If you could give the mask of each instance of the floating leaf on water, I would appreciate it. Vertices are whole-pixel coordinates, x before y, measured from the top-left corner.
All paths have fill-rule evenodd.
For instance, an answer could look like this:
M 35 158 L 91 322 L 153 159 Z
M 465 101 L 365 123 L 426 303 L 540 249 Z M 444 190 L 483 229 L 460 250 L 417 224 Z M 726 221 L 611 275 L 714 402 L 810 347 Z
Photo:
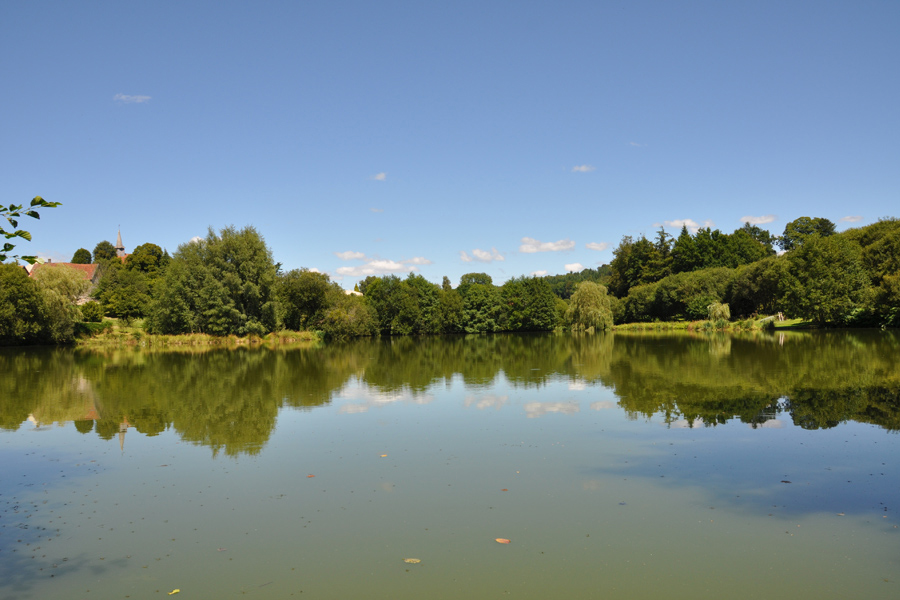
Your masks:
M 387 454 L 383 454 L 379 456 L 383 458 L 388 456 Z
M 509 491 L 509 490 L 505 488 L 500 490 L 504 492 Z
M 310 474 L 306 476 L 308 477 L 306 478 L 312 478 L 316 476 L 312 474 Z
M 511 540 L 504 538 L 496 538 L 496 540 L 495 541 L 501 544 L 510 544 L 511 542 Z
M 416 558 L 406 558 L 402 560 L 406 563 L 413 564 L 417 564 L 421 562 L 421 560 Z
M 168 593 L 168 595 L 172 595 L 180 593 L 181 590 L 179 589 L 174 589 L 174 590 Z
M 787 480 L 781 480 L 781 483 L 789 484 L 792 483 L 791 481 Z

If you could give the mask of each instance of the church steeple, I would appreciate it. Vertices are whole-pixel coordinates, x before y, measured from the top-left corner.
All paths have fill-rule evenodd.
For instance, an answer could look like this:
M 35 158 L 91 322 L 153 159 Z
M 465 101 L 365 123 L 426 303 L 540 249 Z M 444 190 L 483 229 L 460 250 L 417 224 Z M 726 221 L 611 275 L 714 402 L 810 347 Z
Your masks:
M 124 245 L 122 241 L 121 232 L 119 228 L 117 238 L 117 242 L 115 247 L 116 251 L 118 257 L 122 257 L 126 256 Z

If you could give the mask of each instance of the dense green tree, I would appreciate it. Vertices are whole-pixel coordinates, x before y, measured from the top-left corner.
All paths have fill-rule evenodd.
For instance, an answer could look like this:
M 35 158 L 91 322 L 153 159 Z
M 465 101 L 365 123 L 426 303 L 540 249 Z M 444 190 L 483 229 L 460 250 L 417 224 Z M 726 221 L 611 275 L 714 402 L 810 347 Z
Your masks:
M 160 279 L 156 296 L 147 325 L 152 332 L 166 333 L 204 332 L 218 335 L 231 334 L 242 335 L 263 334 L 277 329 L 280 310 L 276 296 L 277 270 L 270 251 L 262 237 L 252 226 L 238 230 L 233 227 L 226 227 L 217 234 L 211 229 L 205 239 L 181 245 Z
M 673 260 L 671 252 L 673 245 L 672 237 L 661 226 L 657 233 L 656 240 L 653 244 L 653 250 L 650 254 L 644 266 L 641 281 L 648 282 L 658 281 L 670 274 Z
M 721 266 L 735 268 L 742 265 L 747 265 L 775 254 L 770 248 L 758 240 L 746 230 L 742 228 L 737 230 L 728 237 L 723 249 L 724 254 Z
M 805 237 L 799 246 L 795 246 L 789 257 L 790 271 L 790 280 L 787 291 L 785 312 L 792 316 L 800 317 L 819 324 L 839 324 L 847 322 L 855 310 L 866 308 L 870 304 L 872 291 L 869 284 L 869 278 L 863 262 L 861 247 L 844 236 L 821 237 L 815 233 Z
M 491 284 L 485 283 L 471 283 L 466 285 L 466 291 L 463 297 L 463 316 L 464 328 L 467 333 L 488 333 L 500 331 L 501 301 L 500 294 L 497 288 Z
M 370 275 L 365 278 L 357 283 L 358 291 L 364 295 L 365 295 L 369 284 L 380 278 Z
M 610 264 L 611 271 L 609 283 L 609 290 L 615 295 L 621 298 L 627 295 L 631 287 L 656 281 L 664 274 L 664 270 L 658 269 L 660 251 L 653 244 L 643 236 L 636 241 L 630 236 L 624 236 L 619 245 L 613 252 L 614 258 Z
M 151 277 L 155 277 L 162 267 L 163 260 L 164 256 L 163 251 L 158 245 L 150 243 L 146 243 L 135 247 L 132 253 L 127 256 L 125 263 L 126 269 L 139 271 L 144 273 Z
M 149 278 L 144 272 L 136 268 L 130 268 L 116 259 L 103 264 L 99 283 L 94 294 L 103 307 L 105 314 L 123 319 L 127 322 L 148 315 L 152 299 Z
M 379 278 L 367 278 L 365 288 L 364 296 L 369 304 L 376 312 L 378 319 L 378 328 L 381 333 L 390 335 L 400 309 L 401 279 L 395 275 L 387 275 Z
M 448 290 L 442 289 L 440 295 L 440 303 L 442 332 L 447 333 L 460 333 L 464 331 L 464 319 L 463 300 L 457 290 L 451 288 Z
M 665 320 L 680 319 L 706 319 L 708 305 L 715 302 L 721 302 L 726 293 L 733 271 L 727 268 L 718 267 L 675 274 L 658 282 L 653 292 L 648 317 Z
M 0 264 L 0 344 L 25 344 L 42 342 L 48 338 L 46 312 L 40 287 L 33 279 L 29 278 L 25 270 L 21 266 L 10 264 Z
M 468 292 L 468 291 L 472 285 L 482 285 L 493 286 L 492 277 L 485 273 L 468 273 L 461 276 L 459 284 L 456 289 L 464 299 Z
M 148 276 L 137 270 L 121 269 L 116 272 L 116 285 L 110 289 L 104 299 L 107 307 L 108 314 L 122 319 L 126 322 L 145 316 L 148 312 L 151 304 L 151 296 Z
M 571 298 L 566 316 L 566 321 L 572 329 L 577 330 L 597 331 L 610 329 L 613 324 L 613 315 L 607 290 L 604 286 L 591 282 L 582 282 L 577 288 Z
M 287 329 L 299 331 L 307 329 L 310 325 L 319 321 L 328 307 L 327 296 L 331 283 L 328 275 L 303 268 L 292 270 L 279 276 L 279 281 L 277 295 L 283 311 L 283 326 Z
M 769 255 L 774 255 L 775 253 L 774 246 L 777 241 L 777 236 L 773 236 L 770 232 L 748 222 L 738 231 L 742 231 L 746 233 L 755 240 L 762 244 L 766 248 Z
M 93 259 L 94 263 L 102 263 L 113 259 L 117 257 L 117 253 L 116 249 L 110 241 L 104 240 L 96 245 L 93 251 Z
M 548 331 L 554 329 L 558 320 L 556 304 L 557 297 L 553 293 L 549 284 L 545 279 L 536 277 L 520 277 L 511 279 L 504 284 L 501 289 L 502 313 L 503 329 L 510 331 Z
M 726 296 L 734 314 L 745 317 L 755 314 L 773 314 L 782 310 L 783 306 L 783 298 L 786 292 L 789 278 L 789 263 L 785 257 L 770 256 L 762 260 L 738 268 L 731 282 Z
M 785 251 L 790 251 L 802 245 L 810 235 L 816 234 L 821 237 L 828 237 L 835 234 L 835 224 L 826 218 L 812 218 L 803 216 L 788 223 L 782 235 L 778 241 L 778 245 Z
M 0 226 L 0 236 L 4 240 L 3 245 L 0 249 L 0 263 L 10 258 L 15 259 L 19 258 L 31 264 L 38 262 L 37 256 L 16 256 L 7 254 L 15 248 L 15 244 L 6 241 L 15 238 L 21 238 L 31 242 L 32 237 L 29 231 L 18 229 L 18 219 L 25 216 L 40 220 L 40 215 L 35 208 L 49 208 L 60 206 L 60 202 L 49 202 L 37 195 L 31 201 L 27 209 L 22 205 L 0 205 L 0 216 L 7 221 L 8 226 Z
M 673 260 L 672 267 L 672 272 L 677 273 L 691 271 L 701 267 L 703 261 L 699 255 L 694 238 L 689 232 L 686 226 L 683 226 L 681 231 L 673 246 L 672 253 Z
M 77 264 L 91 264 L 92 260 L 92 255 L 87 249 L 81 248 L 74 253 L 70 263 Z
M 335 339 L 342 339 L 352 337 L 370 336 L 378 333 L 378 321 L 376 312 L 363 297 L 352 295 L 344 295 L 341 299 L 326 309 L 319 324 L 320 328 L 327 337 Z
M 441 288 L 427 280 L 421 275 L 410 273 L 402 283 L 401 308 L 398 314 L 395 328 L 399 331 L 407 331 L 411 333 L 428 334 L 440 333 L 442 326 L 442 313 L 440 301 Z

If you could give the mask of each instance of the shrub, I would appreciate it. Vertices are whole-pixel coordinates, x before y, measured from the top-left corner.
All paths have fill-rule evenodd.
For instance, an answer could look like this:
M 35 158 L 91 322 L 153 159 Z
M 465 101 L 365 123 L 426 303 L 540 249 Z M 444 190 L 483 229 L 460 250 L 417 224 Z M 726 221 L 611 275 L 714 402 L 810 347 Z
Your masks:
M 729 305 L 717 302 L 712 302 L 707 307 L 709 321 L 729 321 L 731 316 Z
M 81 306 L 82 319 L 87 322 L 96 323 L 102 322 L 103 316 L 103 309 L 99 302 L 94 301 L 90 301 Z

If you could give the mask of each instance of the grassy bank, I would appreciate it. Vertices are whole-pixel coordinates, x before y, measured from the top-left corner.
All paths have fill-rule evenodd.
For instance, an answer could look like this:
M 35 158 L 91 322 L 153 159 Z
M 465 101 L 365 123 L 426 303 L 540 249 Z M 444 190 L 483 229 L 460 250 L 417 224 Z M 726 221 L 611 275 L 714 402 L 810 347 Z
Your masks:
M 312 332 L 281 331 L 262 336 L 253 335 L 244 337 L 231 336 L 216 336 L 200 333 L 176 335 L 156 335 L 145 333 L 142 319 L 126 323 L 117 319 L 106 318 L 101 326 L 95 327 L 93 332 L 87 332 L 76 339 L 76 346 L 82 348 L 135 347 L 162 349 L 201 348 L 232 348 L 245 347 L 311 345 L 321 341 L 319 334 Z
M 748 319 L 736 321 L 729 321 L 722 319 L 717 320 L 652 322 L 640 322 L 614 325 L 613 331 L 748 331 L 769 329 L 808 328 L 810 324 L 799 319 L 778 322 L 773 316 L 761 319 Z

